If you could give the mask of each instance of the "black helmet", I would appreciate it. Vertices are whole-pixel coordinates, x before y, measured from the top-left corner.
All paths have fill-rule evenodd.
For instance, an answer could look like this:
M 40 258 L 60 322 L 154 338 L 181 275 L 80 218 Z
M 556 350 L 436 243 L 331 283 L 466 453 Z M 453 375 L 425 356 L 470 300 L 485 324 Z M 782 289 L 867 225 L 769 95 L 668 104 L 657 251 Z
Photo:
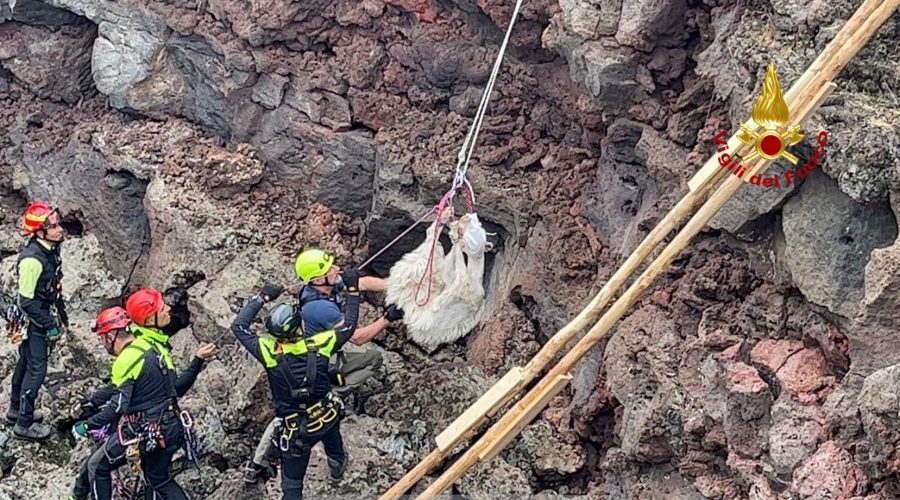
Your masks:
M 286 304 L 278 304 L 270 313 L 266 321 L 266 327 L 269 333 L 278 338 L 285 339 L 293 338 L 297 336 L 297 331 L 301 323 L 301 316 L 292 305 Z

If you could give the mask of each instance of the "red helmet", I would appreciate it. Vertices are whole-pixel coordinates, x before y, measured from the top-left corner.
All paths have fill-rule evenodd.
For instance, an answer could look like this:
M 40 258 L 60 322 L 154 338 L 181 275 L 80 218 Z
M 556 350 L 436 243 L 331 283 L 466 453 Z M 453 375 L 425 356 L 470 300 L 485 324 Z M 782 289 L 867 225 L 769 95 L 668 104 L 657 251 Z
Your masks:
M 103 335 L 109 332 L 126 328 L 132 322 L 123 308 L 116 306 L 104 310 L 99 313 L 91 330 L 99 335 Z
M 52 224 L 58 223 L 58 214 L 56 209 L 52 208 L 49 204 L 39 201 L 35 201 L 28 206 L 23 217 L 22 234 L 26 236 L 32 235 L 46 226 L 48 222 Z
M 145 288 L 137 291 L 130 295 L 126 301 L 125 307 L 132 321 L 141 326 L 145 326 L 147 319 L 157 313 L 163 308 L 164 302 L 162 294 L 157 290 L 150 288 Z

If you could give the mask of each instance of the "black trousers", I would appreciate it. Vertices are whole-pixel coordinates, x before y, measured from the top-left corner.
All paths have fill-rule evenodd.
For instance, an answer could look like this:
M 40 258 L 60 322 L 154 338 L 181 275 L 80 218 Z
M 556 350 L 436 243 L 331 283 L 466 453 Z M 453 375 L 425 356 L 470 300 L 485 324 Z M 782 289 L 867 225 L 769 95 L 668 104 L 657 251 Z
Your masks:
M 303 481 L 308 467 L 312 448 L 317 443 L 313 442 L 305 446 L 296 446 L 292 443 L 289 450 L 282 453 L 282 482 L 283 500 L 302 500 Z M 331 459 L 343 463 L 346 458 L 344 451 L 342 437 L 340 433 L 339 421 L 337 421 L 332 428 L 323 434 L 321 439 L 327 456 Z
M 120 467 L 125 464 L 124 450 L 120 445 L 118 449 L 114 448 L 118 443 L 116 436 L 110 436 L 96 446 L 93 453 L 82 465 L 77 476 L 73 490 L 73 494 L 77 499 L 87 498 L 92 490 L 92 485 L 98 468 L 103 464 L 106 470 L 110 472 Z
M 19 357 L 13 375 L 10 402 L 11 409 L 18 412 L 17 424 L 25 429 L 30 428 L 33 422 L 35 401 L 46 377 L 47 371 L 49 339 L 47 332 L 39 330 L 33 326 L 29 328 L 28 337 L 19 346 Z

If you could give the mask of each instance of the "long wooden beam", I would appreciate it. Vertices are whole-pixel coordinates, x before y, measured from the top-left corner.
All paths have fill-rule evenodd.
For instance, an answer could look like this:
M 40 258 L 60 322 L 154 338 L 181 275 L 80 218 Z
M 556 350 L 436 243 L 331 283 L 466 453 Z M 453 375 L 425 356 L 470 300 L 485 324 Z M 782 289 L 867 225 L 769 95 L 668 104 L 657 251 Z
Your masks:
M 475 463 L 495 442 L 505 439 L 504 430 L 518 420 L 527 409 L 533 408 L 536 399 L 546 388 L 574 366 L 588 350 L 600 340 L 625 311 L 655 279 L 658 275 L 690 241 L 741 185 L 742 180 L 730 175 L 724 184 L 691 220 L 673 241 L 586 336 L 546 377 L 499 421 L 449 469 L 419 497 L 427 498 L 443 491 Z M 832 41 L 789 91 L 785 96 L 791 110 L 792 122 L 805 122 L 834 87 L 832 81 L 898 7 L 900 0 L 866 0 Z M 422 476 L 443 457 L 440 450 L 435 450 L 409 474 L 404 479 L 408 480 L 413 472 Z M 609 296 L 602 300 L 603 291 L 613 282 L 612 278 L 589 306 L 567 328 L 591 315 L 595 304 L 608 302 Z M 397 484 L 381 498 L 396 498 L 415 483 L 416 479 L 407 484 Z M 720 174 L 707 175 L 685 198 L 699 193 Z M 751 169 L 750 175 L 764 170 L 770 162 L 758 160 Z M 533 365 L 544 350 L 528 364 Z M 471 431 L 462 435 L 471 438 Z M 649 234 L 642 246 L 651 239 Z M 638 250 L 628 260 L 638 255 Z

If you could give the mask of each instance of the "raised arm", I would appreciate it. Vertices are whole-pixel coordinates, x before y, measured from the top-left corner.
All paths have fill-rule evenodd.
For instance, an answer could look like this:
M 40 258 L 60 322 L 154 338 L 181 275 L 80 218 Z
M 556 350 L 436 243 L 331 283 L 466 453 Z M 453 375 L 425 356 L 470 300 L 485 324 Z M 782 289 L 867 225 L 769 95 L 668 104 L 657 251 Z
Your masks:
M 264 303 L 275 299 L 285 290 L 280 285 L 266 284 L 263 288 L 260 293 L 253 297 L 246 303 L 237 316 L 231 326 L 231 330 L 236 338 L 247 351 L 256 359 L 261 363 L 265 363 L 261 350 L 258 339 L 251 331 L 250 326 L 262 307 Z

